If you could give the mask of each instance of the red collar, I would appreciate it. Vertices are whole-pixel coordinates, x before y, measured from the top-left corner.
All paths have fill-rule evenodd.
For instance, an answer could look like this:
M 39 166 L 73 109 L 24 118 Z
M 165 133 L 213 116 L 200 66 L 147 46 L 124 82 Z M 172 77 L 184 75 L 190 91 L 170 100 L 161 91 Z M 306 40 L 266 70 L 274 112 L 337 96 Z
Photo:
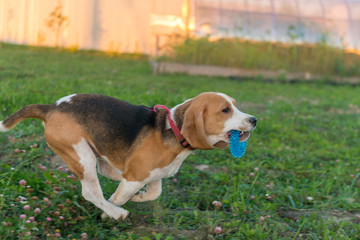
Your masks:
M 157 112 L 157 108 L 161 108 L 165 109 L 168 113 L 168 118 L 170 126 L 173 132 L 177 138 L 180 143 L 184 148 L 188 148 L 190 150 L 195 150 L 187 141 L 182 135 L 181 136 L 180 130 L 174 122 L 171 117 L 170 111 L 166 106 L 162 105 L 157 105 L 152 109 L 156 112 Z

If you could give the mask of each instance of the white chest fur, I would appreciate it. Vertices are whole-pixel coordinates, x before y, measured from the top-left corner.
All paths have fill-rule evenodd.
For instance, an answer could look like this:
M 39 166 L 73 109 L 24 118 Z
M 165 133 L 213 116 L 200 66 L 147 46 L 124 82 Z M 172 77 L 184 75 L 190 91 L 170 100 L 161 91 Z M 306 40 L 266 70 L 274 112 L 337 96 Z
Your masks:
M 176 174 L 178 171 L 180 167 L 183 162 L 192 151 L 188 150 L 189 149 L 184 149 L 183 151 L 178 154 L 171 164 L 163 168 L 157 168 L 153 170 L 150 172 L 150 176 L 144 181 L 148 182 L 152 182 L 163 178 L 170 177 Z

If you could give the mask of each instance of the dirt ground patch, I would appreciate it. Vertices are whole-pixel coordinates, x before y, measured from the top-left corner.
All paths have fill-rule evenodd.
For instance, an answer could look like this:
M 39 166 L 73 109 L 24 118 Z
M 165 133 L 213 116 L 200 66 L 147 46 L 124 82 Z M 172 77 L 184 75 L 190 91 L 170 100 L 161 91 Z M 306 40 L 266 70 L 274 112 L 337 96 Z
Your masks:
M 165 236 L 170 235 L 174 236 L 177 238 L 183 237 L 182 238 L 186 237 L 186 239 L 208 239 L 206 238 L 208 234 L 204 229 L 188 230 L 173 228 L 168 228 L 164 227 L 156 228 L 144 226 L 139 226 L 131 229 L 133 232 L 140 236 L 144 236 L 148 235 L 153 234 L 155 237 L 156 233 L 161 233 Z
M 333 221 L 337 223 L 344 222 L 355 223 L 359 223 L 360 221 L 360 212 L 352 212 L 336 210 L 299 210 L 295 211 L 282 211 L 278 212 L 278 215 L 283 218 L 287 218 L 295 221 L 299 220 L 303 217 L 307 218 L 313 216 L 320 219 L 328 221 Z

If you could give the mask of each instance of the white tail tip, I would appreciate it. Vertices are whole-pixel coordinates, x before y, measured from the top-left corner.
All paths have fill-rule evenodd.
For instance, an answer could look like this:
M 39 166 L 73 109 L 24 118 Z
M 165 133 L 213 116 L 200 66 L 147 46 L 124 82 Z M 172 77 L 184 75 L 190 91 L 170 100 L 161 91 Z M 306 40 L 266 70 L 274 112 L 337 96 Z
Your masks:
M 6 126 L 3 125 L 3 121 L 0 121 L 0 132 L 4 132 L 8 131 L 8 129 L 4 127 Z

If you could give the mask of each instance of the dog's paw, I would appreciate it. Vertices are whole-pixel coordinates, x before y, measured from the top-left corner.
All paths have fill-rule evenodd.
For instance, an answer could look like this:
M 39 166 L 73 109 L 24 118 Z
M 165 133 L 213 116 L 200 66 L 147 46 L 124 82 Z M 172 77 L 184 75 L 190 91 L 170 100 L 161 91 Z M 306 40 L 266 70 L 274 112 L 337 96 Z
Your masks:
M 132 197 L 130 200 L 130 201 L 137 202 L 151 201 L 155 200 L 160 196 L 161 192 L 162 191 L 150 191 L 148 192 L 140 192 Z
M 130 200 L 130 201 L 137 202 L 142 202 L 147 200 L 144 200 L 144 194 L 146 193 L 142 192 L 139 192 L 139 193 L 133 196 Z
M 117 220 L 125 220 L 129 213 L 128 211 L 124 209 L 119 207 L 119 208 L 115 209 L 117 210 L 108 214 L 104 212 L 102 213 L 101 218 L 104 219 L 109 217 L 114 219 Z

